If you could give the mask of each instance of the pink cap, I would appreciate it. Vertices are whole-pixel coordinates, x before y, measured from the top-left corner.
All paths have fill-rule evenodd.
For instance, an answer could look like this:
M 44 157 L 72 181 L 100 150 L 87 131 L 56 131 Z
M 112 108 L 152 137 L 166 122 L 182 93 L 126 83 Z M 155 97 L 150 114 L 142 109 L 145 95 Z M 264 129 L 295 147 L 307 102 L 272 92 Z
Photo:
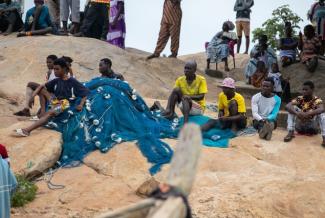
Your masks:
M 235 89 L 235 80 L 231 78 L 227 77 L 229 78 L 225 78 L 222 83 L 221 87 L 225 87 Z

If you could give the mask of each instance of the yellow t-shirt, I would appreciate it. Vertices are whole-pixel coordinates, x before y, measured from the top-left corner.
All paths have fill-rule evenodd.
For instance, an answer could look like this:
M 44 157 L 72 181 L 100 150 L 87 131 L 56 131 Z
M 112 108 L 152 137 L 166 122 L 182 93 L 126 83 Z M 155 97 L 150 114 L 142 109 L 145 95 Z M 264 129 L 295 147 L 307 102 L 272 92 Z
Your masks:
M 180 88 L 183 94 L 186 95 L 190 96 L 193 95 L 205 94 L 208 92 L 207 87 L 206 79 L 202 76 L 198 75 L 196 75 L 196 79 L 189 85 L 186 80 L 186 76 L 182 76 L 177 79 L 175 83 L 175 88 Z M 204 110 L 206 106 L 205 96 L 202 100 L 198 101 L 196 101 L 202 108 Z
M 228 100 L 226 95 L 222 92 L 219 95 L 218 105 L 218 109 L 224 111 L 224 116 L 229 116 L 229 107 L 228 105 L 231 100 L 236 100 L 238 105 L 238 112 L 241 113 L 246 113 L 246 109 L 244 97 L 241 95 L 237 93 L 235 93 L 235 96 L 231 99 Z

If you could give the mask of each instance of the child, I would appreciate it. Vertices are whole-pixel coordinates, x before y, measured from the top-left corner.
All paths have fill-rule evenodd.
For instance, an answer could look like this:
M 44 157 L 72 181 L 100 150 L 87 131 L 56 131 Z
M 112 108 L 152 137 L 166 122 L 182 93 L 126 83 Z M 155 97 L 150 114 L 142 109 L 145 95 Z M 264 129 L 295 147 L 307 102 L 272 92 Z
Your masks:
M 26 88 L 25 103 L 26 101 L 24 109 L 15 113 L 14 114 L 14 115 L 19 116 L 27 116 L 27 117 L 31 116 L 30 110 L 32 107 L 34 103 L 34 98 L 32 99 L 33 92 L 40 86 L 40 84 L 33 82 L 29 82 Z M 53 66 L 54 68 L 54 61 L 58 59 L 56 55 L 50 55 L 46 58 L 46 62 L 48 70 L 48 71 L 46 75 L 46 81 L 48 82 L 54 79 L 55 79 L 54 71 Z M 40 111 L 41 114 L 46 112 L 44 111 Z
M 25 137 L 30 135 L 31 132 L 47 123 L 50 118 L 57 116 L 70 107 L 69 100 L 73 97 L 73 93 L 77 97 L 82 98 L 79 105 L 77 105 L 76 110 L 81 111 L 82 110 L 86 100 L 89 93 L 89 90 L 74 78 L 68 76 L 69 67 L 66 61 L 62 57 L 54 62 L 54 67 L 55 75 L 57 78 L 45 84 L 38 87 L 35 91 L 32 97 L 33 98 L 37 95 L 46 100 L 50 102 L 49 109 L 40 119 L 30 126 L 26 128 L 22 129 L 16 129 L 17 135 Z M 45 104 L 41 104 L 42 110 L 46 109 L 45 108 Z
M 259 88 L 261 88 L 262 84 L 262 83 L 267 77 L 267 70 L 264 62 L 262 61 L 258 61 L 257 63 L 257 67 L 256 71 L 251 78 L 251 83 L 254 87 Z
M 301 60 L 303 64 L 305 64 L 309 72 L 315 72 L 316 69 L 318 65 L 318 56 L 320 52 L 321 47 L 321 43 L 319 39 L 315 36 L 315 28 L 311 25 L 307 25 L 304 29 L 304 37 L 300 31 L 299 36 L 299 44 L 298 46 L 301 51 Z
M 291 97 L 290 88 L 289 78 L 285 79 L 283 78 L 281 73 L 280 73 L 278 64 L 277 63 L 273 63 L 272 66 L 271 71 L 268 75 L 268 77 L 273 79 L 274 83 L 274 93 L 280 97 L 285 102 L 289 102 Z

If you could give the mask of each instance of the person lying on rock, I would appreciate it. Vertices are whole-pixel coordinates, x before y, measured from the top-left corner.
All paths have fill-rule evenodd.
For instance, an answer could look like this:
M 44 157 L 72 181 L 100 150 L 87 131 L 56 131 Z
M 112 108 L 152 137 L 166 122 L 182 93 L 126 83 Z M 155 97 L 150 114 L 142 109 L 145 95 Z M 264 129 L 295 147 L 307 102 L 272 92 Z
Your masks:
M 314 95 L 314 91 L 315 87 L 314 82 L 308 81 L 303 84 L 302 93 L 303 95 L 296 98 L 286 106 L 287 111 L 289 112 L 288 116 L 288 120 L 287 124 L 288 134 L 284 139 L 285 142 L 289 142 L 295 137 L 294 134 L 295 130 L 301 134 L 313 135 L 319 133 L 319 127 L 323 138 L 322 146 L 325 147 L 325 112 L 323 102 L 321 99 Z
M 231 32 L 229 31 L 234 29 L 234 25 L 232 22 L 228 21 L 224 22 L 222 27 L 222 31 L 217 33 L 213 38 L 209 44 L 207 48 L 207 69 L 210 69 L 210 63 L 216 63 L 216 70 L 218 70 L 218 62 L 224 61 L 225 65 L 225 71 L 229 71 L 228 62 L 228 57 L 230 54 L 230 49 L 229 44 L 231 41 L 235 43 L 237 42 L 237 36 L 235 32 Z
M 263 61 L 267 70 L 267 73 L 271 68 L 272 63 L 277 63 L 277 57 L 275 52 L 268 44 L 268 38 L 266 35 L 262 35 L 259 39 L 259 43 L 252 48 L 250 55 L 250 60 L 247 65 L 245 69 L 245 75 L 248 80 L 256 71 L 258 61 Z
M 279 41 L 280 56 L 280 60 L 282 64 L 282 67 L 286 67 L 292 64 L 296 61 L 296 57 L 297 53 L 298 42 L 297 38 L 293 37 L 292 33 L 293 33 L 292 27 L 290 22 L 286 22 L 285 25 L 285 37 L 281 38 Z
M 77 112 L 82 110 L 90 90 L 74 78 L 68 76 L 69 66 L 66 61 L 62 57 L 54 62 L 54 67 L 55 75 L 57 78 L 45 84 L 38 87 L 34 93 L 39 95 L 41 98 L 46 99 L 49 103 L 49 109 L 40 119 L 30 126 L 26 128 L 20 129 L 16 129 L 17 135 L 27 137 L 25 136 L 29 136 L 32 131 L 46 124 L 49 120 L 51 118 L 59 115 L 71 106 L 69 102 L 74 97 L 82 98 L 80 102 L 76 108 Z
M 31 116 L 30 110 L 33 106 L 34 104 L 34 100 L 37 94 L 35 92 L 36 90 L 41 84 L 34 82 L 29 82 L 26 88 L 25 105 L 24 109 L 15 113 L 14 114 L 14 115 L 19 116 L 27 116 L 27 117 Z M 48 71 L 46 74 L 46 81 L 49 82 L 57 78 L 55 75 L 54 68 L 54 61 L 58 59 L 56 55 L 49 55 L 46 60 L 47 68 L 48 66 Z M 39 96 L 40 101 L 40 105 L 41 107 L 37 115 L 38 116 L 32 119 L 37 119 L 46 113 L 46 99 L 42 98 L 43 97 Z M 69 77 L 73 77 L 73 72 L 71 66 L 71 65 L 73 61 L 71 57 L 66 56 L 61 57 L 65 60 L 69 67 Z
M 205 124 L 201 126 L 201 131 L 207 131 L 213 128 L 216 124 L 220 124 L 222 129 L 232 129 L 233 131 L 237 131 L 246 128 L 247 123 L 246 110 L 245 101 L 243 96 L 235 91 L 235 81 L 231 78 L 225 78 L 222 83 L 221 89 L 224 91 L 219 94 L 218 105 L 219 112 L 218 119 L 211 119 Z
M 24 31 L 17 34 L 17 37 L 30 36 L 41 35 L 45 35 L 49 33 L 54 33 L 57 31 L 52 22 L 51 19 L 48 7 L 44 5 L 44 0 L 34 0 L 34 2 L 35 6 L 28 10 L 26 14 L 25 22 Z
M 208 91 L 207 86 L 206 79 L 202 76 L 196 74 L 197 67 L 197 63 L 194 61 L 189 61 L 185 63 L 184 71 L 185 75 L 180 77 L 176 80 L 174 89 L 169 97 L 167 106 L 166 110 L 162 114 L 162 116 L 168 119 L 174 118 L 176 104 L 180 109 L 184 116 L 184 123 L 188 122 L 189 116 L 194 115 L 202 115 L 204 112 L 206 106 L 205 95 Z
M 11 0 L 5 0 L 4 3 L 0 4 L 0 34 L 4 35 L 5 36 L 11 34 L 12 32 L 19 31 L 23 26 L 23 22 L 21 18 L 21 8 L 20 4 Z
M 118 79 L 122 81 L 124 81 L 124 78 L 122 74 L 115 73 L 111 68 L 112 66 L 112 61 L 108 58 L 103 58 L 99 63 L 99 71 L 103 78 L 104 77 L 114 79 Z
M 273 93 L 274 85 L 274 80 L 271 78 L 266 78 L 262 84 L 261 92 L 256 94 L 252 98 L 252 105 L 253 123 L 253 127 L 258 130 L 259 135 L 260 139 L 271 140 L 272 136 L 272 131 L 276 128 L 276 124 L 277 116 L 279 112 L 281 104 L 281 98 Z
M 301 62 L 306 65 L 308 71 L 311 72 L 315 72 L 316 69 L 318 65 L 318 55 L 320 54 L 321 44 L 320 40 L 319 39 L 315 34 L 315 28 L 311 25 L 307 25 L 304 29 L 304 37 L 300 31 L 299 36 L 299 44 L 298 46 L 301 51 Z

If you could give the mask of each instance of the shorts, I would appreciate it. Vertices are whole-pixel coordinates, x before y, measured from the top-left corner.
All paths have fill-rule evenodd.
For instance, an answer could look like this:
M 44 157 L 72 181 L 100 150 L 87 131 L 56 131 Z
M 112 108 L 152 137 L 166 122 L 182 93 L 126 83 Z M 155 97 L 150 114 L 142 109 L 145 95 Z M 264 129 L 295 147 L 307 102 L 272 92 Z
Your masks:
M 242 36 L 242 32 L 244 31 L 244 35 L 247 37 L 250 36 L 250 22 L 248 21 L 236 21 L 237 36 L 240 37 Z
M 55 114 L 55 115 L 59 115 L 60 114 L 70 107 L 69 101 L 66 99 L 64 99 L 60 100 L 55 98 L 51 100 L 49 106 L 50 110 L 53 110 Z
M 192 105 L 189 115 L 193 116 L 202 115 L 203 115 L 204 111 L 201 106 L 197 103 L 193 101 L 192 100 Z M 182 102 L 178 104 L 178 106 L 182 111 L 183 106 Z

